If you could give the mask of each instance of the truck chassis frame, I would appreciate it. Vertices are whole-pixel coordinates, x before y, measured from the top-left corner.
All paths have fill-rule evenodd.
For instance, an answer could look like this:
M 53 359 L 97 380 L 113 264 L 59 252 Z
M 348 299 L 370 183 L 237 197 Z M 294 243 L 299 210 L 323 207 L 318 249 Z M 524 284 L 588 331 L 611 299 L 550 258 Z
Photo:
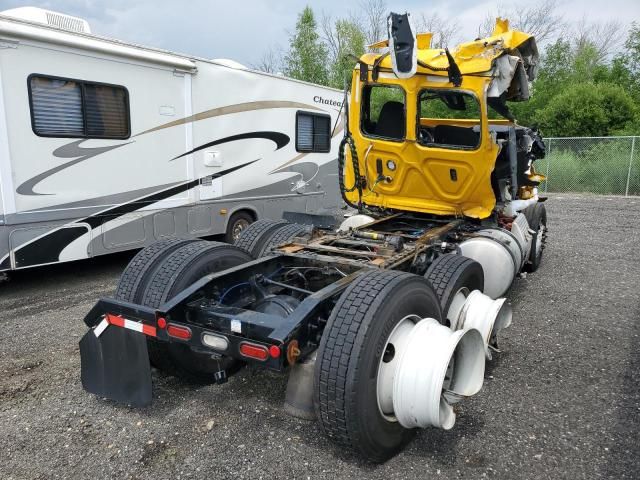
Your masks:
M 298 237 L 274 250 L 271 255 L 219 272 L 207 275 L 156 309 L 111 298 L 101 298 L 83 320 L 88 327 L 95 328 L 109 315 L 117 316 L 155 328 L 155 336 L 158 341 L 179 342 L 198 352 L 215 355 L 222 354 L 281 372 L 298 361 L 302 361 L 317 348 L 330 312 L 338 296 L 363 272 L 372 269 L 421 270 L 418 256 L 436 249 L 442 250 L 442 238 L 451 233 L 467 236 L 473 233 L 459 231 L 462 220 L 434 218 L 398 213 L 381 218 L 345 234 L 314 231 L 309 238 Z M 286 318 L 246 308 L 259 297 L 278 294 L 285 291 L 305 295 L 304 299 Z M 278 281 L 269 278 L 281 271 L 291 269 L 319 269 L 335 273 L 324 285 L 314 291 L 304 289 L 292 282 Z M 247 342 L 269 348 L 273 346 L 282 349 L 280 356 L 271 355 L 263 360 L 253 359 L 242 354 L 239 347 Z M 223 353 L 202 343 L 202 334 L 224 335 L 230 345 Z M 167 328 L 157 328 L 158 323 L 190 329 L 191 335 L 186 339 L 169 335 Z M 391 233 L 398 223 L 410 225 L 412 230 L 427 226 L 419 235 Z M 222 305 L 215 299 L 228 296 L 235 288 L 233 305 Z M 393 247 L 387 243 L 390 238 L 400 243 Z

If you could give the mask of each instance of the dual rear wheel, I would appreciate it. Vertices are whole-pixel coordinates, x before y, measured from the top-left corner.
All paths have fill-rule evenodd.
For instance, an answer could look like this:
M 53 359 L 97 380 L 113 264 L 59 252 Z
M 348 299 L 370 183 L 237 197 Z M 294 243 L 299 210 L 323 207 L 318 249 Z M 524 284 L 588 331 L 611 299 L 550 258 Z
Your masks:
M 382 462 L 399 452 L 414 435 L 416 429 L 404 428 L 394 415 L 391 398 L 394 378 L 393 372 L 408 346 L 409 332 L 418 320 L 428 318 L 447 326 L 446 313 L 456 299 L 456 295 L 462 288 L 469 291 L 483 288 L 482 268 L 477 262 L 458 255 L 443 255 L 435 260 L 425 277 L 404 272 L 376 270 L 364 273 L 349 286 L 339 298 L 328 320 L 317 354 L 314 384 L 314 401 L 317 417 L 325 433 L 334 441 L 373 462 Z
M 378 373 L 381 362 L 391 362 L 398 353 L 388 341 L 396 327 L 404 318 L 410 315 L 443 321 L 439 301 L 433 289 L 425 278 L 408 273 L 395 271 L 372 271 L 361 276 L 350 285 L 341 296 L 331 313 L 318 350 L 314 382 L 314 401 L 317 417 L 323 430 L 333 441 L 356 452 L 373 462 L 382 462 L 394 455 L 404 447 L 413 437 L 415 430 L 404 428 L 396 421 L 389 418 L 379 406 L 378 395 Z
M 150 307 L 157 308 L 206 275 L 237 266 L 264 255 L 274 246 L 287 241 L 304 230 L 303 226 L 282 221 L 260 220 L 243 227 L 235 240 L 236 245 L 191 239 L 172 238 L 157 242 L 142 250 L 131 260 L 121 276 L 115 295 L 117 299 Z M 151 364 L 160 370 L 193 383 L 205 384 L 214 382 L 214 374 L 221 370 L 231 373 L 241 366 L 240 362 L 228 357 L 219 357 L 193 352 L 188 346 L 178 343 L 166 343 L 147 337 L 147 347 Z
M 246 251 L 255 258 L 259 258 L 268 254 L 272 248 L 289 241 L 296 236 L 304 232 L 307 227 L 299 224 L 292 223 L 282 220 L 261 219 L 252 224 L 234 241 L 234 245 Z
M 201 241 L 186 239 L 170 239 L 155 243 L 139 252 L 131 261 L 122 275 L 115 294 L 117 299 L 139 304 L 154 308 L 158 307 L 207 274 L 233 267 L 251 260 L 251 256 L 241 249 L 224 243 Z M 194 352 L 188 346 L 178 343 L 165 343 L 146 336 L 150 363 L 158 369 L 193 383 L 205 384 L 214 382 L 214 373 L 225 369 L 229 374 L 240 366 L 239 362 L 228 357 L 216 357 Z

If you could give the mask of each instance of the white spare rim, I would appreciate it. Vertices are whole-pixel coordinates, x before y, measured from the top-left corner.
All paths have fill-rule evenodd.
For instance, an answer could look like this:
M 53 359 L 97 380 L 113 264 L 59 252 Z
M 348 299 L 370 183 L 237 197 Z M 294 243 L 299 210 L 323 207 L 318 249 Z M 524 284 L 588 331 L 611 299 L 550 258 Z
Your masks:
M 479 331 L 483 339 L 486 358 L 491 359 L 492 357 L 490 349 L 491 339 L 496 337 L 501 330 L 511 325 L 512 319 L 512 311 L 511 306 L 507 303 L 505 298 L 494 300 L 478 290 L 474 290 L 468 296 L 464 304 L 456 317 L 452 322 L 451 329 L 456 330 L 475 329 Z
M 377 387 L 378 406 L 383 416 L 391 421 L 398 421 L 404 428 L 427 427 L 452 428 L 455 422 L 455 415 L 452 405 L 464 398 L 476 394 L 483 385 L 485 363 L 484 346 L 480 332 L 475 329 L 454 331 L 431 318 L 421 319 L 413 314 L 401 320 L 390 335 L 378 370 Z

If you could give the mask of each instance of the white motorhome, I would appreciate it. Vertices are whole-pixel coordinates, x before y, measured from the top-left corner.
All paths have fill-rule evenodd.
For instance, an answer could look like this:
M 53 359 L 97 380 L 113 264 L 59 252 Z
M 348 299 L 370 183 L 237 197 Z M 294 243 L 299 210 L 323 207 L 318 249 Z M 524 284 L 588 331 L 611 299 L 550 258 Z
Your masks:
M 337 151 L 342 131 L 340 91 L 251 70 L 231 60 L 209 60 L 131 44 L 92 35 L 85 20 L 27 6 L 0 13 L 0 271 L 74 260 L 143 246 L 169 236 L 206 236 L 226 232 L 228 239 L 257 217 L 281 218 L 284 212 L 325 214 L 340 203 L 337 178 Z

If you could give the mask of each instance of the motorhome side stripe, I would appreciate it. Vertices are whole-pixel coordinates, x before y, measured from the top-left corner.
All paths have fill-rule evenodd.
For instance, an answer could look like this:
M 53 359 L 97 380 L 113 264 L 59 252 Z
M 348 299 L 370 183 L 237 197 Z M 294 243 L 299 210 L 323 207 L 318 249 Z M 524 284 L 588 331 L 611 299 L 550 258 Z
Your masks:
M 89 139 L 80 139 L 64 145 L 51 152 L 55 158 L 75 158 L 75 159 L 56 166 L 29 179 L 17 187 L 16 192 L 21 195 L 52 195 L 47 193 L 38 193 L 33 191 L 36 185 L 52 175 L 81 162 L 85 161 L 96 156 L 132 143 L 128 142 L 120 144 L 103 147 L 98 147 L 84 148 L 79 145 Z
M 59 254 L 65 247 L 88 231 L 87 227 L 78 225 L 65 227 L 54 231 L 42 238 L 15 250 L 15 265 L 19 268 L 24 266 L 45 264 L 59 261 Z
M 233 167 L 213 175 L 183 183 L 171 188 L 142 197 L 128 203 L 104 210 L 92 216 L 77 220 L 60 229 L 51 232 L 25 245 L 15 249 L 15 266 L 19 268 L 28 266 L 59 262 L 60 252 L 72 242 L 87 232 L 87 224 L 92 230 L 107 222 L 144 207 L 186 191 L 197 186 L 205 178 L 219 178 L 258 161 L 254 160 L 249 162 Z
M 90 148 L 84 148 L 79 145 L 87 139 L 81 139 L 65 145 L 54 150 L 53 155 L 58 158 L 68 158 L 79 157 L 41 173 L 34 177 L 29 179 L 17 187 L 16 192 L 22 195 L 51 195 L 46 193 L 38 193 L 33 191 L 35 186 L 50 176 L 76 164 L 90 159 L 96 156 L 114 149 L 130 144 L 131 142 L 104 147 Z M 276 151 L 287 145 L 290 141 L 290 137 L 283 133 L 271 131 L 260 131 L 258 132 L 249 132 L 219 139 L 197 147 L 170 160 L 171 161 L 175 160 L 208 147 L 219 145 L 230 142 L 246 139 L 262 138 L 273 141 L 276 145 Z
M 96 228 L 104 222 L 101 217 L 108 216 L 110 220 L 135 211 L 143 207 L 171 197 L 178 194 L 189 190 L 197 186 L 206 178 L 219 178 L 240 169 L 253 163 L 258 160 L 256 160 L 242 164 L 212 175 L 190 181 L 136 200 L 104 211 L 99 213 L 95 216 L 87 217 L 86 219 L 76 221 L 79 222 L 88 223 L 92 229 Z
M 290 137 L 284 133 L 269 131 L 263 131 L 259 132 L 250 132 L 231 136 L 216 140 L 197 147 L 192 150 L 173 158 L 172 161 L 206 148 L 222 144 L 240 140 L 261 138 L 273 141 L 276 145 L 276 151 L 287 145 L 290 141 Z
M 164 124 L 139 133 L 132 137 L 135 137 L 168 128 L 215 117 L 229 114 L 247 112 L 266 109 L 284 108 L 301 109 L 323 111 L 323 109 L 313 105 L 298 102 L 286 101 L 256 101 L 237 104 L 220 107 L 201 112 L 191 116 Z

